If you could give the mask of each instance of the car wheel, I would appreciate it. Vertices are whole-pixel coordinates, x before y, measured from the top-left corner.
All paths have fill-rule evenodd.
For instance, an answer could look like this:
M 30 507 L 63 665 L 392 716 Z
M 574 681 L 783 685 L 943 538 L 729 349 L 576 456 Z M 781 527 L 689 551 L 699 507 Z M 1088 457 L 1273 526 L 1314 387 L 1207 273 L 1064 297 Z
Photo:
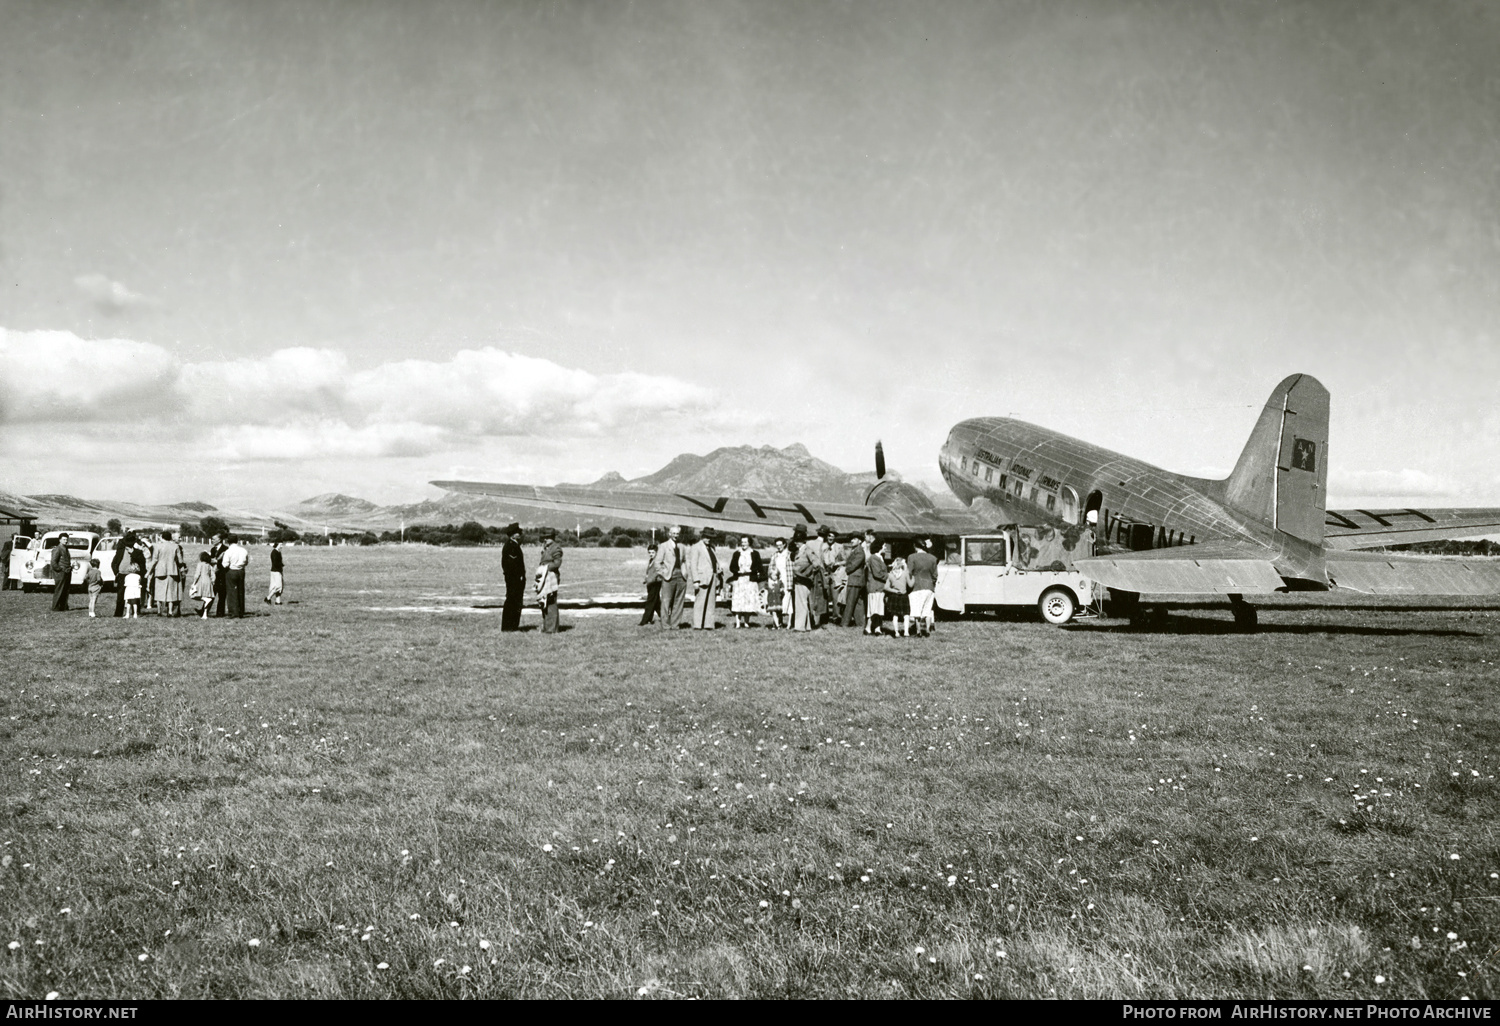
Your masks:
M 1076 603 L 1074 597 L 1067 589 L 1059 587 L 1050 589 L 1041 596 L 1038 603 L 1040 615 L 1046 622 L 1056 625 L 1065 624 L 1074 618 L 1076 610 Z

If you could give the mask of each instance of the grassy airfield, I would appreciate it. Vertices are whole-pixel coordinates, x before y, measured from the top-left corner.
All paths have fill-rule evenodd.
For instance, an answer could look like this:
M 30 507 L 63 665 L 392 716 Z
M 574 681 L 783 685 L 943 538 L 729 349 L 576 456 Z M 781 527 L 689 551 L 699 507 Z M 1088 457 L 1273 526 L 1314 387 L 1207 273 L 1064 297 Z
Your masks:
M 1177 614 L 1162 633 L 1136 633 L 1111 620 L 1061 630 L 1027 622 L 962 621 L 927 642 L 721 629 L 711 635 L 637 628 L 634 615 L 565 613 L 563 635 L 499 635 L 497 602 L 498 550 L 290 550 L 287 606 L 241 622 L 50 616 L 46 596 L 0 592 L 0 781 L 5 798 L 0 830 L 0 993 L 7 997 L 676 997 L 1500 997 L 1499 613 L 1267 612 L 1257 635 L 1232 634 L 1228 613 Z M 565 596 L 635 588 L 640 551 L 568 551 Z M 251 577 L 264 585 L 263 549 Z

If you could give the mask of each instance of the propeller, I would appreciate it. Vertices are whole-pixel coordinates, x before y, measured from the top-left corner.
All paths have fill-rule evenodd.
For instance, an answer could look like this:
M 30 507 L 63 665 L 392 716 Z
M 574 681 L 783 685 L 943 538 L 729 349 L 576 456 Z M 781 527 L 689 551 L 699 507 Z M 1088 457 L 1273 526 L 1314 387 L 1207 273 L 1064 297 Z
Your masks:
M 886 474 L 886 466 L 882 443 L 878 439 L 875 445 L 875 469 L 877 480 L 883 480 Z

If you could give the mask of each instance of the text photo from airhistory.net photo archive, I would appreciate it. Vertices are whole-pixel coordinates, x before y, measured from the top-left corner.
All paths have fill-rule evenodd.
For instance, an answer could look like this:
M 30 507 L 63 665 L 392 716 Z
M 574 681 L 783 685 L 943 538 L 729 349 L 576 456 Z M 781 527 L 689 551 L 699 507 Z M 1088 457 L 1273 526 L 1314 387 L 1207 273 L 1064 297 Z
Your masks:
M 1500 982 L 1500 6 L 1463 0 L 804 0 L 0 0 L 0 1003 L 4 1019 L 186 1021 L 211 1000 L 307 1001 L 975 999 L 1041 1017 L 1060 1001 L 1083 1020 L 1491 1019 Z

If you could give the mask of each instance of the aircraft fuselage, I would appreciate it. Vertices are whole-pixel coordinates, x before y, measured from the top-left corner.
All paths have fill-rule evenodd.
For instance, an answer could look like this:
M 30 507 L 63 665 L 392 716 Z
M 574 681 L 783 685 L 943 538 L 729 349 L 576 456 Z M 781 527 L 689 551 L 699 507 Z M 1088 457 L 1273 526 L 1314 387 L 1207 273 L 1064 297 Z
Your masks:
M 1147 549 L 1229 540 L 1272 541 L 1276 532 L 1227 506 L 1213 494 L 1223 483 L 1179 475 L 1043 427 L 1008 418 L 974 418 L 955 425 L 939 453 L 940 470 L 951 491 L 967 504 L 983 499 L 1002 510 L 1007 519 L 1024 523 L 1083 524 L 1089 510 L 1098 510 L 1097 539 L 1118 548 Z

